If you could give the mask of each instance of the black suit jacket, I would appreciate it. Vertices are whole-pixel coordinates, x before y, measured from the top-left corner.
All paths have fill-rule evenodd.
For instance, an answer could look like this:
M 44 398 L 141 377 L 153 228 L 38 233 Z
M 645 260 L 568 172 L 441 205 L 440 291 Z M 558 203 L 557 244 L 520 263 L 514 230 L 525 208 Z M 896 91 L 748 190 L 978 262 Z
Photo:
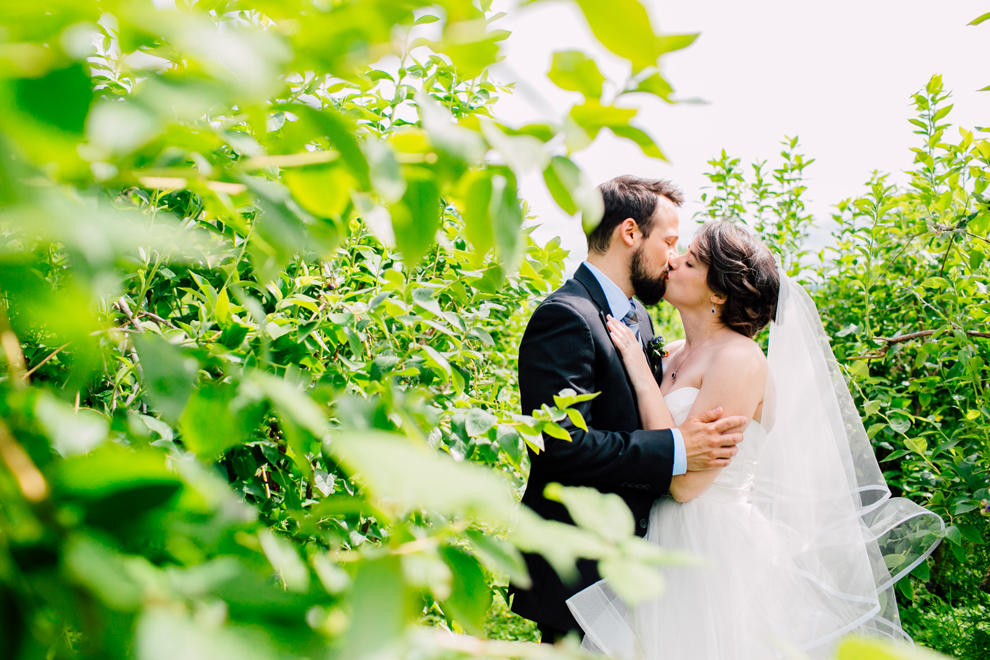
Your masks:
M 651 504 L 669 490 L 673 465 L 673 439 L 670 430 L 642 431 L 636 397 L 617 349 L 613 345 L 606 326 L 606 314 L 611 312 L 604 294 L 594 275 L 583 264 L 570 280 L 543 301 L 530 320 L 520 345 L 518 365 L 522 412 L 528 415 L 544 403 L 553 406 L 553 396 L 566 387 L 581 393 L 601 392 L 597 398 L 576 405 L 588 425 L 587 433 L 566 420 L 561 423 L 571 435 L 571 442 L 544 436 L 546 451 L 536 454 L 530 449 L 531 470 L 522 502 L 544 518 L 574 524 L 563 505 L 543 497 L 544 488 L 552 481 L 571 486 L 592 486 L 602 492 L 620 494 L 634 515 L 637 535 L 645 536 Z M 538 623 L 562 630 L 579 630 L 579 626 L 567 608 L 566 599 L 600 579 L 595 561 L 581 560 L 578 565 L 580 580 L 575 584 L 565 584 L 541 555 L 525 554 L 525 559 L 533 585 L 527 590 L 512 585 L 512 611 Z M 641 337 L 647 342 L 653 337 L 652 323 L 641 303 L 635 302 Z

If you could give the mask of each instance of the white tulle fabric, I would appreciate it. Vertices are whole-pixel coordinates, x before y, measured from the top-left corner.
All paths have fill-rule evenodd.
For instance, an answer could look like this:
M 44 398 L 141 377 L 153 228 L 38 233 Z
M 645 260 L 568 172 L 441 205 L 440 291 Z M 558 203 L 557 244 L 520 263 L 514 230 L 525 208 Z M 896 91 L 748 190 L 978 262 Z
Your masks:
M 704 567 L 665 569 L 669 587 L 661 598 L 628 610 L 603 581 L 573 596 L 567 603 L 585 633 L 584 648 L 610 657 L 656 660 L 750 660 L 780 658 L 783 648 L 800 648 L 812 658 L 830 658 L 837 639 L 850 632 L 909 641 L 900 624 L 892 586 L 933 552 L 944 524 L 937 515 L 904 498 L 892 498 L 812 300 L 802 288 L 782 273 L 776 320 L 770 325 L 769 374 L 761 422 L 750 422 L 735 459 L 700 496 L 682 505 L 668 498 L 658 501 L 651 514 L 648 540 L 666 549 L 686 551 L 704 559 Z M 699 390 L 681 387 L 664 397 L 677 425 L 685 420 Z

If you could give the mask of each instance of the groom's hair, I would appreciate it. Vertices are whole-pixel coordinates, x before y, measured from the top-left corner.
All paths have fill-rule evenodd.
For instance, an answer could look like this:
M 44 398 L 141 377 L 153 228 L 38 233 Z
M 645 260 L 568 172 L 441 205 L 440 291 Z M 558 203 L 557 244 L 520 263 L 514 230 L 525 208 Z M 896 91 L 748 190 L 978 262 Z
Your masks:
M 644 237 L 648 237 L 653 229 L 654 215 L 659 197 L 664 197 L 679 208 L 684 202 L 683 192 L 670 181 L 654 179 L 646 179 L 624 174 L 598 186 L 604 203 L 604 213 L 600 222 L 587 236 L 587 240 L 589 252 L 605 253 L 609 247 L 612 234 L 615 228 L 628 218 L 636 221 Z

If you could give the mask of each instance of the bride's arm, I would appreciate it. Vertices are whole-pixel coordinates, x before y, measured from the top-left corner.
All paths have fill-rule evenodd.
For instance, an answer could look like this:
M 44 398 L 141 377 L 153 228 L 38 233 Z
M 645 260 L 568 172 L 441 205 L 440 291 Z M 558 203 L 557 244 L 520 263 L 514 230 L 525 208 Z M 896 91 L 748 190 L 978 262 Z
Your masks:
M 762 402 L 767 371 L 765 358 L 757 345 L 739 342 L 715 350 L 705 366 L 701 388 L 689 414 L 694 415 L 720 405 L 727 415 L 741 415 L 751 418 Z M 722 470 L 718 469 L 690 472 L 673 477 L 670 489 L 671 495 L 679 502 L 686 502 L 701 494 L 715 479 Z
M 674 420 L 667 407 L 646 356 L 634 332 L 620 321 L 608 315 L 607 322 L 611 337 L 624 362 L 637 397 L 642 426 L 645 430 L 668 429 L 675 428 Z

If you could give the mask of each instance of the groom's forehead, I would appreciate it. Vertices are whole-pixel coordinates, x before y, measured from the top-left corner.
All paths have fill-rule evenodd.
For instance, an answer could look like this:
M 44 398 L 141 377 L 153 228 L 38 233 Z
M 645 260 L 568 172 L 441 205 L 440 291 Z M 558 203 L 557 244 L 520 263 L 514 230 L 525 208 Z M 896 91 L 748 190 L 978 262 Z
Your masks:
M 654 218 L 656 229 L 660 231 L 665 238 L 677 238 L 679 231 L 679 216 L 678 209 L 672 202 L 661 196 L 658 200 Z

